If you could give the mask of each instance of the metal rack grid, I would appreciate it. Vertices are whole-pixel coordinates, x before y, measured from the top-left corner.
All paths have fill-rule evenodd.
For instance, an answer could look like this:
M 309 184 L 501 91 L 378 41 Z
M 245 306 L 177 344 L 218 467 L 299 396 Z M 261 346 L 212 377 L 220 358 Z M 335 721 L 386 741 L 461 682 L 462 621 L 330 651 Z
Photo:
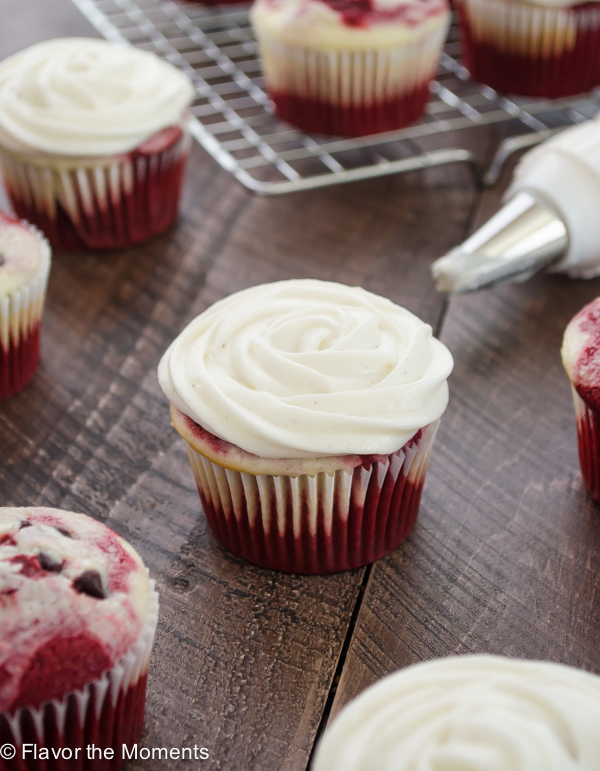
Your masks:
M 482 172 L 487 185 L 495 182 L 506 159 L 515 151 L 532 146 L 561 128 L 587 120 L 600 110 L 600 91 L 575 98 L 555 100 L 510 99 L 472 81 L 459 61 L 460 47 L 456 28 L 452 27 L 426 114 L 418 124 L 402 130 L 360 138 L 340 139 L 305 134 L 274 117 L 264 83 L 246 6 L 209 7 L 170 0 L 72 0 L 75 4 L 106 39 L 125 42 L 157 53 L 189 74 L 196 86 L 197 97 L 192 106 L 192 133 L 202 146 L 246 187 L 260 194 L 281 194 L 457 162 L 469 162 L 479 168 L 474 153 L 460 146 L 460 136 L 451 132 L 504 123 L 512 136 L 500 143 L 490 167 Z

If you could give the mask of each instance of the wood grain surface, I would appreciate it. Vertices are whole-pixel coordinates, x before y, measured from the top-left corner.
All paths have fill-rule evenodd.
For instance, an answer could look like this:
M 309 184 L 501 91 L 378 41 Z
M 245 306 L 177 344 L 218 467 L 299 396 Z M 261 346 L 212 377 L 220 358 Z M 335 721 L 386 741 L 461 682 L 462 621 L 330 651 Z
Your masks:
M 138 548 L 161 592 L 161 615 L 150 677 L 144 746 L 153 747 L 205 746 L 211 755 L 200 767 L 233 771 L 306 771 L 317 734 L 339 707 L 380 676 L 412 662 L 454 652 L 487 651 L 560 660 L 598 671 L 596 595 L 600 528 L 596 509 L 584 493 L 578 469 L 569 387 L 558 356 L 562 332 L 571 314 L 600 291 L 600 283 L 546 277 L 447 302 L 434 289 L 428 274 L 431 261 L 462 240 L 476 219 L 496 206 L 502 185 L 483 199 L 467 166 L 453 166 L 277 199 L 253 198 L 196 145 L 191 156 L 180 220 L 169 233 L 141 247 L 110 254 L 55 254 L 43 331 L 43 362 L 32 384 L 0 407 L 0 490 L 3 505 L 48 505 L 83 511 L 110 525 Z M 290 576 L 258 569 L 228 554 L 208 532 L 182 442 L 170 427 L 168 408 L 154 374 L 161 354 L 185 323 L 217 299 L 251 285 L 291 277 L 313 277 L 360 285 L 402 304 L 432 324 L 456 355 L 451 401 L 434 454 L 417 529 L 402 548 L 373 567 L 327 577 Z M 0 58 L 36 41 L 61 35 L 96 35 L 68 0 L 0 0 Z M 495 139 L 491 128 L 473 136 L 473 147 L 485 155 Z M 174 767 L 175 763 L 158 760 L 129 764 L 151 770 Z M 197 768 L 198 762 L 180 761 L 176 768 Z

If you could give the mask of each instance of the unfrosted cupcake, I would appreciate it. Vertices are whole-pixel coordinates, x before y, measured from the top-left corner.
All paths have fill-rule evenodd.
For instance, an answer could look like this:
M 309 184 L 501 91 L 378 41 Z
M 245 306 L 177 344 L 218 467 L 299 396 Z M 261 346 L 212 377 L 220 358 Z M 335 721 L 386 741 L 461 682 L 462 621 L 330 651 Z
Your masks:
M 342 711 L 325 734 L 316 754 L 313 771 L 453 771 L 597 771 L 600 754 L 600 677 L 559 664 L 479 655 L 448 658 L 415 665 L 383 679 L 365 691 Z
M 67 249 L 112 249 L 141 242 L 168 229 L 176 217 L 183 172 L 189 148 L 188 109 L 195 93 L 189 78 L 169 63 L 148 52 L 96 39 L 70 38 L 39 43 L 0 63 L 0 162 L 8 193 L 16 213 L 40 228 L 54 246 Z
M 159 366 L 160 385 L 170 401 L 173 424 L 186 442 L 204 510 L 214 534 L 234 553 L 263 567 L 298 573 L 325 573 L 353 568 L 374 561 L 399 546 L 415 523 L 431 447 L 448 399 L 447 378 L 452 368 L 452 356 L 417 317 L 388 300 L 358 288 L 314 280 L 293 280 L 253 287 L 218 302 L 192 321 L 167 350 Z
M 306 131 L 352 136 L 357 136 L 399 129 L 421 116 L 430 97 L 429 84 L 435 76 L 449 21 L 448 0 L 256 0 L 251 15 L 259 46 L 267 87 L 280 117 Z
M 0 402 L 12 396 L 27 384 L 37 369 L 40 352 L 40 328 L 51 259 L 50 249 L 47 242 L 36 229 L 0 211 Z
M 598 0 L 582 3 L 566 0 L 454 0 L 460 19 L 465 63 L 473 78 L 500 92 L 526 96 L 556 98 L 587 92 L 600 85 L 600 4 Z
M 597 298 L 579 312 L 570 322 L 565 332 L 561 354 L 563 364 L 571 382 L 576 414 L 580 463 L 584 481 L 589 491 L 596 501 L 600 502 L 600 298 Z
M 57 771 L 72 767 L 87 771 L 121 767 L 123 743 L 130 747 L 139 741 L 143 722 L 148 665 L 157 622 L 158 599 L 139 555 L 111 530 L 84 515 L 46 508 L 0 508 L 0 744 L 16 748 L 14 766 L 3 753 L 0 768 L 34 771 Z M 101 749 L 105 759 L 114 751 L 113 760 L 89 759 L 85 749 L 90 743 Z M 42 758 L 40 748 L 46 748 L 47 759 Z M 37 757 L 31 748 L 37 744 Z

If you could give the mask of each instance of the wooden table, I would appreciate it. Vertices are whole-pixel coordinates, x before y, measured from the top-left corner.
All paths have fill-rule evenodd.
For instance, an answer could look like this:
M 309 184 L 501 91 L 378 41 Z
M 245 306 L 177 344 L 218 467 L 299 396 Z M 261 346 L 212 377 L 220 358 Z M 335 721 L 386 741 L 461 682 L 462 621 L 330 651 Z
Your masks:
M 452 166 L 276 199 L 260 199 L 245 191 L 198 146 L 193 147 L 179 225 L 148 245 L 109 255 L 55 253 L 44 325 L 42 366 L 30 387 L 0 407 L 0 486 L 3 505 L 48 505 L 86 512 L 111 526 L 134 544 L 156 578 L 161 597 L 161 615 L 150 677 L 144 746 L 153 747 L 205 746 L 211 752 L 208 762 L 180 762 L 176 767 L 249 771 L 305 771 L 319 732 L 347 701 L 384 674 L 417 661 L 457 653 L 485 652 L 559 661 L 599 672 L 600 516 L 581 483 L 569 385 L 558 356 L 563 330 L 573 313 L 600 292 L 600 281 L 578 282 L 550 275 L 449 301 L 435 291 L 429 276 L 429 265 L 495 210 L 508 178 L 483 195 L 466 166 Z M 373 566 L 324 578 L 284 575 L 255 568 L 224 551 L 206 528 L 182 441 L 171 427 L 166 402 L 157 384 L 156 365 L 167 345 L 191 318 L 224 295 L 255 284 L 292 277 L 311 277 L 361 285 L 404 305 L 430 323 L 456 356 L 449 403 L 430 467 L 418 524 L 405 545 Z M 66 35 L 97 35 L 68 0 L 0 0 L 0 58 L 40 39 Z M 495 129 L 480 129 L 471 141 L 484 153 L 490 153 L 499 137 Z M 167 769 L 175 763 L 157 760 L 130 764 L 133 768 Z

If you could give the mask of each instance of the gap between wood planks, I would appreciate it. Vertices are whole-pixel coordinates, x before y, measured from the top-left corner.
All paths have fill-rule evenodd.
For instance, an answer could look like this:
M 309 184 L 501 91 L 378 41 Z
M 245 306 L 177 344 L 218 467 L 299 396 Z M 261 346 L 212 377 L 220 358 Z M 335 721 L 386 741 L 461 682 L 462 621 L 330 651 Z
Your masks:
M 350 647 L 371 576 L 373 563 L 366 567 L 338 661 L 309 757 L 305 771 L 309 771 L 320 739 L 327 727 L 342 673 L 344 669 Z M 509 163 L 511 171 L 505 170 L 500 179 L 493 188 L 485 189 L 477 173 L 473 173 L 474 195 L 469 214 L 466 219 L 462 237 L 462 242 L 491 214 L 489 210 L 493 205 L 495 212 L 500 194 L 499 191 L 504 189 L 514 166 Z M 447 296 L 444 302 L 433 334 L 440 339 L 451 302 L 451 297 Z M 490 135 L 490 139 L 486 154 L 486 161 L 490 161 L 498 140 Z

